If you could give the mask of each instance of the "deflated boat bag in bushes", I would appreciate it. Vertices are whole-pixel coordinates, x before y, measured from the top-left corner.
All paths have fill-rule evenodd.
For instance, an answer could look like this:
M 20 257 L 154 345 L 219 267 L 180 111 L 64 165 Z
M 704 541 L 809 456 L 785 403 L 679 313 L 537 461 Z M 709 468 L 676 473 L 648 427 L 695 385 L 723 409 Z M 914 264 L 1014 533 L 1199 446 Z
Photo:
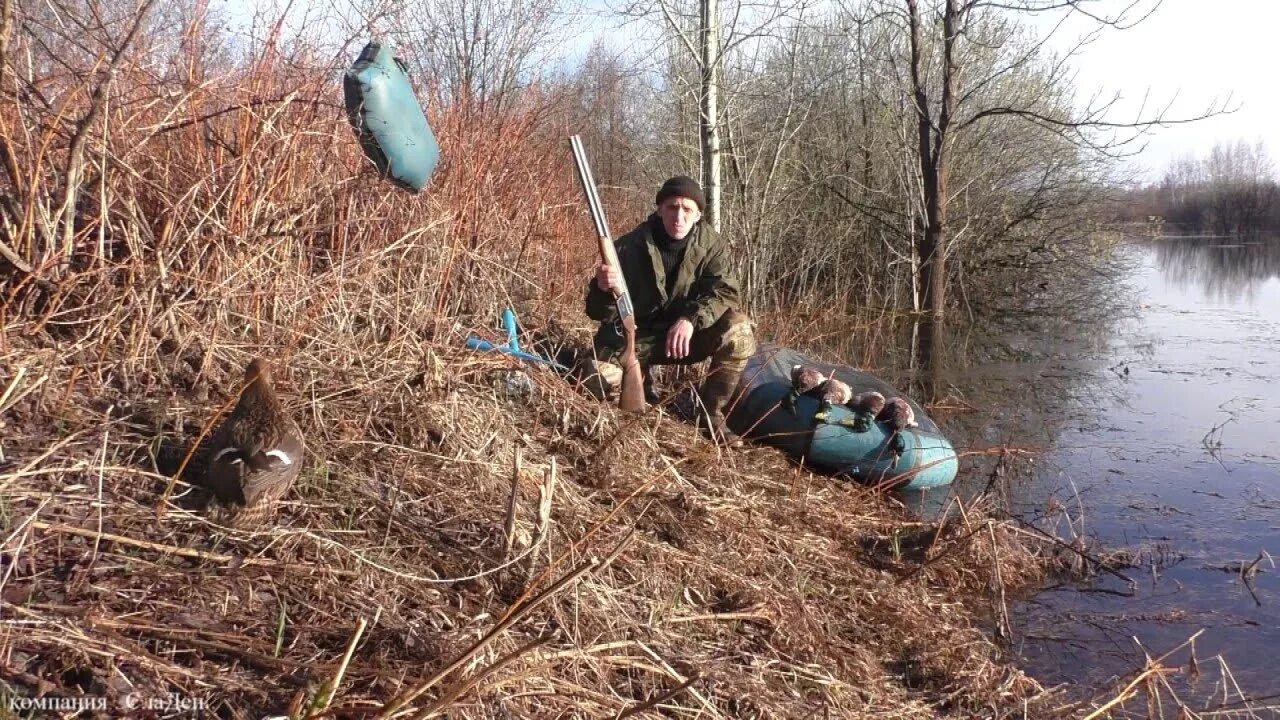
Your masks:
M 439 147 L 399 59 L 394 58 L 392 46 L 375 41 L 366 45 L 353 65 L 344 75 L 344 98 L 348 116 L 364 151 L 381 173 L 400 186 L 415 192 L 426 186 L 439 160 Z

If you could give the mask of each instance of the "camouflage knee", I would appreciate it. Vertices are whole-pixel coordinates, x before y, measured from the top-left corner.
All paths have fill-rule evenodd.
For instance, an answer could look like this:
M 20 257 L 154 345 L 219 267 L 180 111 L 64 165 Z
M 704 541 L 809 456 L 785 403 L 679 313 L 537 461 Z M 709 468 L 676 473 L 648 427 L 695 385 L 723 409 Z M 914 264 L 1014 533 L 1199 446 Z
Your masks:
M 726 326 L 720 339 L 719 346 L 713 355 L 714 364 L 723 367 L 732 367 L 739 370 L 745 367 L 748 360 L 756 353 L 757 347 L 754 331 L 754 322 L 746 313 L 735 310 L 728 310 L 722 320 Z

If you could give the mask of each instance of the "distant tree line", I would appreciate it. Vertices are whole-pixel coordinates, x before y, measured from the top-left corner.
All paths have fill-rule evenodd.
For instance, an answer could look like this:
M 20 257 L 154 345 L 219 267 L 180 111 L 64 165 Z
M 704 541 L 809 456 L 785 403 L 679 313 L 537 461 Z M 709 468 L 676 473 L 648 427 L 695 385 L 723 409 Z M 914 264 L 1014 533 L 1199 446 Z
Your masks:
M 1240 236 L 1253 236 L 1280 232 L 1280 189 L 1275 166 L 1261 140 L 1253 144 L 1238 141 L 1215 145 L 1206 157 L 1187 156 L 1172 163 L 1159 183 L 1136 190 L 1126 214 L 1133 220 L 1159 220 L 1162 225 L 1175 227 L 1178 231 Z
M 1045 281 L 1071 294 L 1106 266 L 1098 239 L 1116 156 L 1150 124 L 1172 118 L 1162 111 L 1128 124 L 1108 122 L 1109 99 L 1080 104 L 1069 61 L 1082 46 L 1055 55 L 1027 25 L 1028 17 L 1053 9 L 1084 12 L 1088 3 L 1026 0 L 993 4 L 971 0 L 845 0 L 831 4 L 797 0 L 769 3 L 768 24 L 751 23 L 761 5 L 747 0 L 719 0 L 727 24 L 721 33 L 718 146 L 723 149 L 723 230 L 734 243 L 754 308 L 882 309 L 975 317 L 986 311 L 1027 310 L 1047 297 Z M 601 170 L 606 184 L 630 191 L 640 207 L 665 174 L 696 171 L 705 153 L 697 133 L 703 70 L 679 32 L 698 29 L 698 0 L 647 0 L 625 4 L 661 18 L 666 35 L 638 61 L 596 46 L 570 77 L 584 89 L 582 131 L 594 156 L 617 159 Z M 1099 30 L 1126 23 L 1098 15 Z

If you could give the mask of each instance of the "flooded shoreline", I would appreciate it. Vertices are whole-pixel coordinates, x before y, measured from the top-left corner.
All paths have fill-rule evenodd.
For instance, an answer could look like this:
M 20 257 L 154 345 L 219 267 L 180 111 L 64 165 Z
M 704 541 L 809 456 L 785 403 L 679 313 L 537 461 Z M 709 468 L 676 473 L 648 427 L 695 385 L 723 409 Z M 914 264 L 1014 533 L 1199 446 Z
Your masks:
M 1001 470 L 1000 493 L 1014 516 L 1116 560 L 1116 573 L 1102 572 L 1088 582 L 1068 577 L 1011 606 L 1012 652 L 1026 671 L 1048 686 L 1063 685 L 1089 693 L 1112 687 L 1118 679 L 1202 631 L 1193 643 L 1201 677 L 1170 682 L 1181 700 L 1260 698 L 1280 694 L 1280 674 L 1272 666 L 1271 650 L 1280 640 L 1280 574 L 1271 557 L 1280 555 L 1280 428 L 1280 256 L 1280 241 L 1204 236 L 1124 241 L 1117 249 L 1110 276 L 1059 305 L 1059 312 L 1008 313 L 973 324 L 954 321 L 938 366 L 924 371 L 914 357 L 911 334 L 903 331 L 894 347 L 873 347 L 877 373 L 921 401 L 961 453 L 1007 447 L 1019 458 Z M 926 513 L 940 511 L 954 494 L 967 499 L 989 489 L 995 470 L 990 455 L 964 459 L 956 484 L 948 493 L 903 493 L 903 501 Z M 853 357 L 856 347 L 807 347 L 819 356 Z M 1168 660 L 1186 664 L 1191 652 L 1184 648 Z M 1079 297 L 1097 297 L 1095 305 L 1081 305 Z
M 1280 639 L 1280 581 L 1269 556 L 1280 551 L 1280 462 L 1273 442 L 1280 425 L 1280 399 L 1275 390 L 1280 361 L 1280 248 L 1274 243 L 1172 238 L 1134 247 L 1138 261 L 1129 281 L 1140 296 L 1140 315 L 1118 331 L 1091 384 L 1096 412 L 1067 424 L 1032 480 L 1027 513 L 1037 504 L 1055 500 L 1074 533 L 1094 535 L 1106 545 L 1134 551 L 1135 596 L 1127 597 L 1067 586 L 1038 595 L 1018 608 L 1023 630 L 1018 649 L 1032 673 L 1046 682 L 1093 684 L 1142 666 L 1145 650 L 1156 656 L 1203 630 L 1195 645 L 1205 676 L 1182 689 L 1191 696 L 1233 696 L 1237 688 L 1256 697 L 1280 693 L 1280 674 L 1274 669 L 1271 650 Z M 1206 659 L 1221 654 L 1229 673 Z

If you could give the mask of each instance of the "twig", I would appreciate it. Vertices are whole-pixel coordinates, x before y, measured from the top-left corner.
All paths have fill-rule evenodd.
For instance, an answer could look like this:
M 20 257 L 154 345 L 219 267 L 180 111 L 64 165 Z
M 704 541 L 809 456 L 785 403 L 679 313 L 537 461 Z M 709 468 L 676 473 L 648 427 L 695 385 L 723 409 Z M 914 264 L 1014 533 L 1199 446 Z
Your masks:
M 103 498 L 103 477 L 108 448 L 109 430 L 104 430 L 101 451 L 102 455 L 99 465 L 97 476 L 97 522 L 96 535 L 89 567 L 93 567 L 97 560 L 103 526 L 103 509 L 105 505 Z
M 1184 642 L 1153 660 L 1148 659 L 1147 667 L 1122 689 L 1119 694 L 1081 720 L 1095 720 L 1113 707 L 1125 701 L 1131 696 L 1134 689 L 1152 676 L 1166 670 L 1160 664 L 1171 655 L 1194 641 L 1205 632 L 1202 628 Z
M 424 720 L 435 715 L 450 704 L 482 682 L 487 677 L 507 666 L 526 654 L 544 644 L 553 638 L 555 634 L 547 634 L 530 642 L 501 658 L 464 682 L 459 683 L 442 694 L 440 698 L 414 716 L 412 720 Z
M 602 567 L 606 563 L 596 557 L 581 564 L 537 595 L 513 608 L 492 628 L 447 666 L 419 685 L 393 698 L 383 706 L 376 720 L 387 720 L 409 703 L 433 687 L 472 658 L 501 633 L 531 612 L 536 608 L 583 575 Z M 634 534 L 628 534 L 619 545 L 619 550 L 632 538 Z
M 508 500 L 504 525 L 504 547 L 503 562 L 510 561 L 515 541 L 514 534 L 516 512 L 519 495 L 519 487 L 522 470 L 522 449 L 517 445 L 514 455 L 510 495 Z
M 556 457 L 552 455 L 547 475 L 543 485 L 539 489 L 540 493 L 539 498 L 538 521 L 534 543 L 535 550 L 541 547 L 546 540 L 549 532 L 554 495 L 557 481 L 557 462 Z
M 1016 522 L 1020 527 L 1010 527 L 1012 531 L 1027 534 L 1032 534 L 1039 539 L 1050 541 L 1060 547 L 1074 552 L 1083 559 L 1095 564 L 1100 569 L 1126 582 L 1130 589 L 1128 595 L 1132 596 L 1136 591 L 1136 581 L 1124 574 L 1111 568 L 1103 561 L 1079 549 L 1012 515 L 1008 515 L 1007 518 Z
M 707 621 L 712 622 L 725 622 L 743 620 L 751 620 L 770 621 L 774 618 L 765 613 L 754 611 L 737 611 L 722 613 L 708 613 L 671 618 L 663 620 L 663 624 L 672 624 Z
M 33 520 L 30 525 L 37 529 L 89 538 L 98 541 L 102 540 L 152 550 L 166 554 L 228 564 L 237 563 L 242 565 L 287 570 L 297 570 L 302 569 L 321 572 L 341 577 L 356 577 L 357 573 L 353 571 L 296 563 L 286 563 L 258 558 L 244 558 L 134 539 L 129 537 L 66 525 Z
M 87 142 L 89 129 L 96 120 L 106 102 L 110 86 L 127 50 L 141 29 L 155 0 L 145 0 L 136 11 L 132 23 L 125 37 L 115 50 L 107 64 L 104 77 L 92 90 L 89 110 L 77 121 L 68 149 L 64 191 L 60 215 L 63 225 L 62 250 L 64 257 L 70 256 L 73 246 L 75 205 L 80 185 L 81 165 Z
M 326 685 L 321 693 L 321 703 L 307 714 L 307 718 L 314 718 L 316 714 L 327 710 L 339 688 L 355 649 L 367 625 L 365 618 L 360 617 L 355 630 L 348 643 L 340 664 L 334 676 Z
M 531 549 L 527 549 L 511 560 L 481 571 L 463 576 L 443 577 L 429 577 L 394 569 L 370 559 L 356 550 L 336 541 L 309 531 L 305 531 L 301 534 L 337 550 L 345 552 L 363 564 L 401 579 L 418 582 L 446 585 L 450 585 L 463 581 L 472 580 L 491 575 L 499 572 L 519 562 L 529 555 Z
M 56 443 L 42 454 L 30 462 L 20 470 L 6 477 L 5 481 L 0 483 L 0 491 L 6 490 L 10 482 L 14 479 L 23 475 L 77 438 L 85 430 L 80 430 L 72 433 Z
M 195 452 L 218 420 L 225 414 L 227 410 L 238 402 L 241 395 L 248 387 L 251 381 L 243 381 L 238 391 L 231 396 L 207 422 L 187 452 L 177 470 L 170 479 L 161 495 L 156 507 L 156 519 L 163 519 L 167 510 L 167 502 L 177 481 L 182 475 Z
M 701 678 L 699 673 L 693 672 L 690 677 L 671 690 L 649 700 L 645 701 L 623 711 L 617 715 L 615 720 L 621 720 L 649 709 L 668 701 L 687 690 L 690 686 Z
M 895 580 L 895 584 L 902 584 L 927 568 L 944 559 L 983 529 L 984 527 L 980 526 L 971 530 L 964 535 L 955 539 L 949 546 L 933 557 L 926 560 Z M 935 538 L 935 544 L 942 531 L 945 523 L 940 523 Z
M 528 587 L 506 612 L 508 614 L 515 612 L 538 584 L 554 570 L 557 566 L 589 540 L 617 515 L 626 506 L 637 497 L 644 492 L 667 472 L 675 472 L 675 466 L 684 462 L 683 458 L 673 463 L 663 456 L 663 460 L 667 466 L 667 470 L 658 472 L 651 476 L 631 493 L 616 504 L 603 518 L 598 521 L 564 551 L 545 569 L 529 583 Z
M 1008 612 L 1005 595 L 1005 589 L 1000 564 L 999 551 L 993 523 L 988 522 L 987 526 L 991 542 L 994 571 L 994 578 L 999 604 L 999 616 L 997 620 L 997 635 L 1007 641 L 1010 636 L 1011 629 L 1009 625 Z
M 0 239 L 0 257 L 2 257 L 24 274 L 30 275 L 32 272 L 32 267 L 27 263 L 6 243 Z M 0 139 L 0 143 L 4 142 Z
M 1144 682 L 1151 676 L 1160 672 L 1162 668 L 1155 666 L 1150 666 L 1143 671 L 1122 690 L 1118 695 L 1081 720 L 1094 720 L 1102 715 L 1106 714 L 1111 708 L 1123 702 L 1129 698 L 1136 687 Z

